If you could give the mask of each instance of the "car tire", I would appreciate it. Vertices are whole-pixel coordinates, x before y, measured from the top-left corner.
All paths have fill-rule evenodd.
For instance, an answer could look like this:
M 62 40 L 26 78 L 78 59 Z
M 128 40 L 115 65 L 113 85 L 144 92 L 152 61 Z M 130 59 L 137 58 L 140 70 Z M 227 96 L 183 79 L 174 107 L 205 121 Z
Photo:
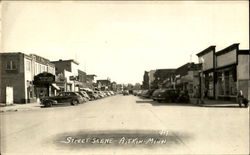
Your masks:
M 52 107 L 52 101 L 49 101 L 45 103 L 45 107 Z
M 72 104 L 74 106 L 79 104 L 79 101 L 77 100 L 72 100 L 71 102 L 71 106 Z

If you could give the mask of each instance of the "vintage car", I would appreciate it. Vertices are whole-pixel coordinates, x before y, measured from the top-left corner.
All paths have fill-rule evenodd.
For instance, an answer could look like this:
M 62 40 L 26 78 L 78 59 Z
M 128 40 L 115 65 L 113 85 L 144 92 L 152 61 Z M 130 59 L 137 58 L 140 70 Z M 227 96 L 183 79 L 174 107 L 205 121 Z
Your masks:
M 110 91 L 108 92 L 112 95 L 114 95 L 116 94 L 112 91 Z
M 142 92 L 141 96 L 147 98 L 151 98 L 152 95 L 155 90 L 151 89 L 150 90 L 146 90 L 142 91 Z
M 129 91 L 128 90 L 124 90 L 123 93 L 123 95 L 129 95 Z
M 92 100 L 91 99 L 88 94 L 84 91 L 79 91 L 79 92 L 82 96 L 88 100 Z
M 190 100 L 189 96 L 188 91 L 180 91 L 178 94 L 177 102 L 182 103 L 189 103 L 190 101 Z
M 179 95 L 178 96 L 178 91 L 174 89 L 159 89 L 155 90 L 152 96 L 152 99 L 155 101 L 162 102 L 160 101 L 173 102 L 177 102 L 178 97 Z
M 68 104 L 70 103 L 72 105 L 76 105 L 80 103 L 83 103 L 83 98 L 78 94 L 74 92 L 61 92 L 56 96 L 46 97 L 41 99 L 41 104 L 45 106 L 46 107 L 51 107 L 53 105 L 64 104 Z
M 94 94 L 96 94 L 97 98 L 98 99 L 102 98 L 102 96 L 100 92 L 98 91 L 94 91 Z
M 84 103 L 85 102 L 90 101 L 80 92 L 75 92 L 82 97 Z

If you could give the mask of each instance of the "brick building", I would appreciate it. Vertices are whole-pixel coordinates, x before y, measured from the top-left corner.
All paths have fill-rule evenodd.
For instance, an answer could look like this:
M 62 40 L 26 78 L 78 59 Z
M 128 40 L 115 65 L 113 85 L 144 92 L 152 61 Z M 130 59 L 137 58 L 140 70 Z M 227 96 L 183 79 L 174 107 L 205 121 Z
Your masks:
M 54 94 L 54 90 L 57 89 L 55 84 L 54 84 L 55 66 L 47 59 L 34 54 L 29 55 L 20 52 L 16 53 L 0 53 L 0 87 L 1 85 L 0 93 L 0 102 L 4 103 L 9 102 L 12 98 L 14 103 L 28 103 L 36 101 L 36 100 L 42 92 L 44 96 L 48 96 Z M 52 76 L 51 82 L 46 81 L 46 76 L 43 81 L 45 85 L 35 85 L 38 84 L 34 81 L 35 77 L 40 77 L 43 73 Z

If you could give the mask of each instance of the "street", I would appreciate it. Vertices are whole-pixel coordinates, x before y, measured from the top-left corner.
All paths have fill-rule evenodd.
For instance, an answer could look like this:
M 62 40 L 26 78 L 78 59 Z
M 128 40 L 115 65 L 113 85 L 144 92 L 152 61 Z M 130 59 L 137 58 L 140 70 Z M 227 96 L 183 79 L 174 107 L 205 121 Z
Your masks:
M 129 96 L 115 95 L 98 100 L 92 101 L 76 106 L 65 106 L 55 107 L 26 111 L 1 113 L 1 153 L 4 154 L 99 154 L 209 154 L 249 154 L 249 113 L 248 108 L 230 107 L 200 107 L 189 104 L 159 103 L 153 101 L 149 99 L 143 99 L 136 96 L 128 95 Z M 86 137 L 92 138 L 92 141 L 87 142 Z M 139 138 L 146 141 L 138 142 Z M 164 141 L 154 141 L 161 139 Z

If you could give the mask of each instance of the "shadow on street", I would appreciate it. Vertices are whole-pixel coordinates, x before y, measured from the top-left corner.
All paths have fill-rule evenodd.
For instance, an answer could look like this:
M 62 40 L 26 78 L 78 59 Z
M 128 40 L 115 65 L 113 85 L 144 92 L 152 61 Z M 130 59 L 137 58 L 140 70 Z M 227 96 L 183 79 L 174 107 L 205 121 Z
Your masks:
M 200 107 L 206 107 L 210 108 L 208 107 L 215 108 L 247 108 L 245 107 L 240 107 L 237 105 L 203 105 Z
M 139 104 L 143 103 L 141 104 L 146 103 L 148 104 L 149 103 L 153 106 L 193 106 L 197 107 L 198 106 L 193 104 L 187 103 L 169 103 L 162 101 L 163 102 L 159 102 L 147 99 L 148 100 L 136 101 L 136 103 L 141 103 Z
M 235 104 L 230 105 L 226 104 L 228 105 L 218 104 L 211 104 L 207 103 L 209 104 L 200 105 L 189 103 L 170 103 L 162 101 L 163 102 L 159 102 L 144 98 L 140 98 L 143 100 L 137 100 L 136 103 L 143 104 L 148 104 L 148 103 L 152 105 L 153 106 L 187 106 L 196 107 L 215 108 L 247 108 L 245 107 L 239 107 L 239 105 Z

